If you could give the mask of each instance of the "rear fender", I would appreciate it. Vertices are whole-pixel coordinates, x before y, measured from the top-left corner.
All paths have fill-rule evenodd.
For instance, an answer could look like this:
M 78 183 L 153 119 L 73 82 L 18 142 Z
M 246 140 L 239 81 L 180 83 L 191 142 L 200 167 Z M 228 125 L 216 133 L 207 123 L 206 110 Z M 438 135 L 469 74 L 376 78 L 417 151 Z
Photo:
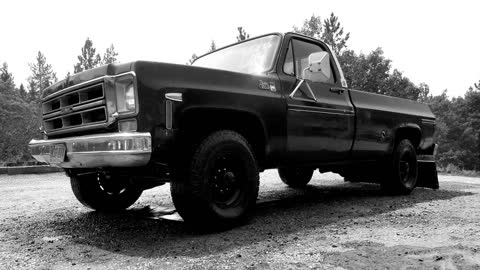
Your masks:
M 393 151 L 396 145 L 403 139 L 408 139 L 416 149 L 417 149 L 420 144 L 421 140 L 421 130 L 419 126 L 415 124 L 411 123 L 405 123 L 400 125 L 394 129 L 394 138 L 391 143 L 389 151 L 390 155 Z

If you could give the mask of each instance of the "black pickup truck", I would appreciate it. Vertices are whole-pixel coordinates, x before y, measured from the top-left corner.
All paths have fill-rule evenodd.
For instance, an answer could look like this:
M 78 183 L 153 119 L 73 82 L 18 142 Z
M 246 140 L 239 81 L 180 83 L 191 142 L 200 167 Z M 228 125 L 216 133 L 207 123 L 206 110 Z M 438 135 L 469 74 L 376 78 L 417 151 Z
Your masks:
M 236 43 L 201 56 L 191 66 L 142 61 L 104 66 L 73 75 L 46 89 L 42 103 L 44 139 L 30 141 L 31 154 L 37 159 L 65 169 L 75 195 L 84 205 L 97 210 L 122 210 L 133 204 L 146 189 L 170 182 L 172 199 L 177 210 L 186 222 L 214 227 L 235 224 L 247 218 L 255 206 L 259 187 L 259 172 L 277 167 L 281 180 L 291 187 L 303 187 L 309 182 L 315 169 L 339 173 L 347 180 L 379 183 L 385 191 L 394 194 L 408 194 L 417 186 L 438 188 L 435 160 L 436 145 L 433 140 L 436 119 L 427 105 L 403 99 L 348 89 L 337 58 L 325 43 L 302 35 L 273 33 Z

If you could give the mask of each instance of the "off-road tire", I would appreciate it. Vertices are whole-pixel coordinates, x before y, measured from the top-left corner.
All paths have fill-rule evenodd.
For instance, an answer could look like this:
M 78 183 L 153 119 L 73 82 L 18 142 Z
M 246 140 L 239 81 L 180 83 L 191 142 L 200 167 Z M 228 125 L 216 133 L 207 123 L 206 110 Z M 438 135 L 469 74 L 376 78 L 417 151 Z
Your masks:
M 142 189 L 139 188 L 132 184 L 124 176 L 109 180 L 108 188 L 105 182 L 101 177 L 105 177 L 104 175 L 94 172 L 75 175 L 76 174 L 71 174 L 70 179 L 72 190 L 76 198 L 84 205 L 92 209 L 100 211 L 119 211 L 127 208 L 136 202 L 142 193 Z
M 282 182 L 283 182 L 290 187 L 295 188 L 300 188 L 306 186 L 312 178 L 314 170 L 310 168 L 292 167 L 281 167 L 283 168 L 278 168 L 278 173 Z
M 184 171 L 177 174 L 171 184 L 171 195 L 176 209 L 185 222 L 200 229 L 214 230 L 231 227 L 243 222 L 250 216 L 255 206 L 259 187 L 259 172 L 254 155 L 248 142 L 239 134 L 233 131 L 224 130 L 212 133 L 199 144 Z
M 404 139 L 397 144 L 394 149 L 391 157 L 388 162 L 387 167 L 388 169 L 385 174 L 386 175 L 381 184 L 383 190 L 392 195 L 405 195 L 410 193 L 415 188 L 417 181 L 418 167 L 415 148 L 408 139 Z

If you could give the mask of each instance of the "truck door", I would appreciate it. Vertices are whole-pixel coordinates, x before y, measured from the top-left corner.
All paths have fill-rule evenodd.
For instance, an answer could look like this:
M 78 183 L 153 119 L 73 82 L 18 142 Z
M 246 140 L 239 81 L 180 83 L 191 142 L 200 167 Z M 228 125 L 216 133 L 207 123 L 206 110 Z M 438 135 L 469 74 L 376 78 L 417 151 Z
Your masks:
M 329 63 L 321 74 L 309 72 L 309 57 L 313 54 L 324 51 L 329 52 L 328 48 L 307 40 L 292 38 L 285 59 L 283 70 L 284 74 L 290 76 L 290 80 L 294 80 L 293 87 L 287 97 L 287 152 L 291 162 L 312 163 L 336 161 L 348 158 L 350 153 L 354 135 L 354 110 L 348 95 L 348 90 L 340 87 L 338 72 L 335 67 L 331 54 L 322 53 L 328 58 Z

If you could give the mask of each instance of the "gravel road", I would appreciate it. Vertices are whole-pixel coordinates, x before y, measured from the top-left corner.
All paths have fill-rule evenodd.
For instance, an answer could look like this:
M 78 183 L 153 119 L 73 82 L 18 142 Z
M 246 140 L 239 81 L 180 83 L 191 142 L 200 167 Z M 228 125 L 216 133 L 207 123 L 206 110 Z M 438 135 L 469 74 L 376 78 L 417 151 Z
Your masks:
M 0 176 L 0 269 L 238 269 L 480 269 L 480 178 L 440 176 L 440 190 L 417 188 L 411 195 L 395 197 L 383 195 L 376 184 L 344 183 L 339 175 L 315 173 L 310 185 L 300 191 L 287 188 L 278 178 L 276 171 L 267 171 L 261 175 L 260 197 L 255 216 L 248 224 L 224 232 L 205 234 L 195 233 L 181 221 L 147 218 L 144 212 L 150 208 L 172 207 L 168 185 L 145 191 L 140 200 L 127 211 L 115 214 L 96 213 L 82 206 L 74 197 L 67 177 L 62 173 L 35 175 Z

